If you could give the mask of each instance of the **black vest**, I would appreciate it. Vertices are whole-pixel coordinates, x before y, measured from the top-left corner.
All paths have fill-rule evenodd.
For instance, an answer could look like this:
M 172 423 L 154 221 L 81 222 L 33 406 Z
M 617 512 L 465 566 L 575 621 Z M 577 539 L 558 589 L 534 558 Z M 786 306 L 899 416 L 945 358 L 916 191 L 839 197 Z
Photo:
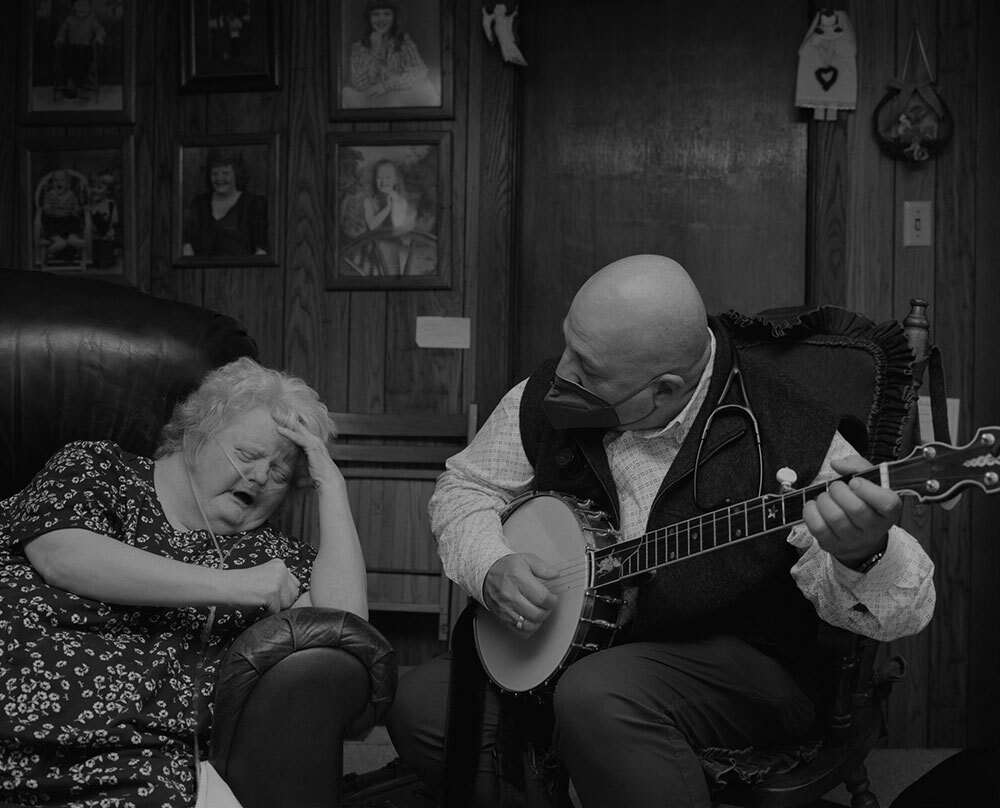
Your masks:
M 630 636 L 631 640 L 702 636 L 713 633 L 735 634 L 799 672 L 814 643 L 817 619 L 814 608 L 803 596 L 788 573 L 798 556 L 784 530 L 689 558 L 663 568 L 640 586 L 637 612 Z M 756 497 L 758 454 L 748 418 L 726 413 L 716 417 L 703 447 L 698 475 L 698 508 L 693 497 L 693 470 L 701 432 L 727 381 L 733 362 L 733 346 L 725 328 L 712 317 L 709 323 L 717 339 L 715 363 L 706 400 L 656 496 L 645 530 L 649 531 Z M 822 403 L 811 398 L 775 366 L 753 355 L 741 354 L 740 369 L 761 436 L 764 493 L 777 492 L 776 471 L 785 465 L 797 471 L 797 487 L 807 486 L 817 474 L 837 426 L 838 418 Z M 540 404 L 551 384 L 556 362 L 550 359 L 534 372 L 525 387 L 520 410 L 521 439 L 535 470 L 533 489 L 555 491 L 593 500 L 618 524 L 618 498 L 603 445 L 604 429 L 555 430 L 545 417 Z M 731 387 L 725 403 L 744 403 Z

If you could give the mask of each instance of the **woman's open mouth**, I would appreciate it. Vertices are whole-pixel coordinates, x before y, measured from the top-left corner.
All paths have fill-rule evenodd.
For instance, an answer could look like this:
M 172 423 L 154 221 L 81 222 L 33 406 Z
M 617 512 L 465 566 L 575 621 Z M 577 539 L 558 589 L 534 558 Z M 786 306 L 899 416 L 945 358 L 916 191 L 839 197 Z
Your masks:
M 253 496 L 249 493 L 244 491 L 233 491 L 232 493 L 234 497 L 240 501 L 243 505 L 248 507 L 253 505 L 255 500 Z

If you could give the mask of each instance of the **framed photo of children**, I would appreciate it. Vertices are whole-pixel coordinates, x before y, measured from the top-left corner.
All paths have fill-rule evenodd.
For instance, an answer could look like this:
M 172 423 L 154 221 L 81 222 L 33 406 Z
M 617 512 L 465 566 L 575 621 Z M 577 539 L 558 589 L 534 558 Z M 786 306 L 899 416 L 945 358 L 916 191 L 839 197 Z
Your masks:
M 89 138 L 55 138 L 28 140 L 23 143 L 21 165 L 26 225 L 26 265 L 36 269 L 126 282 L 136 285 L 135 232 L 133 217 L 133 142 L 131 136 L 102 136 Z
M 329 5 L 331 20 L 330 46 L 331 90 L 331 118 L 335 120 L 439 119 L 453 116 L 453 58 L 454 0 L 343 0 Z
M 181 89 L 186 92 L 265 91 L 279 89 L 279 30 L 276 0 L 183 0 L 181 35 L 182 72 Z
M 277 265 L 278 250 L 276 221 L 281 208 L 279 200 L 279 140 L 277 134 L 207 136 L 180 139 L 177 146 L 174 224 L 174 264 L 180 266 L 230 266 Z
M 19 0 L 25 7 L 21 13 L 25 21 L 24 38 L 29 53 L 25 92 L 25 123 L 133 123 L 135 56 L 135 0 Z
M 451 145 L 449 132 L 427 132 L 408 133 L 333 133 L 328 135 L 328 187 L 335 190 L 334 254 L 327 264 L 327 289 L 388 288 L 449 288 L 451 271 Z

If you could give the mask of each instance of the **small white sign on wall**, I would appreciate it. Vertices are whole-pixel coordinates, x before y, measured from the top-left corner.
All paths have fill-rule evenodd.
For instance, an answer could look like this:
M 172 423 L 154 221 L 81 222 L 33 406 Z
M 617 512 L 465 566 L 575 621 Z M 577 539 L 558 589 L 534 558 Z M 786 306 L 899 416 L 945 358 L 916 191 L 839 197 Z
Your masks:
M 437 348 L 466 349 L 470 348 L 471 323 L 470 318 L 458 317 L 418 316 L 416 320 L 416 343 L 419 348 Z

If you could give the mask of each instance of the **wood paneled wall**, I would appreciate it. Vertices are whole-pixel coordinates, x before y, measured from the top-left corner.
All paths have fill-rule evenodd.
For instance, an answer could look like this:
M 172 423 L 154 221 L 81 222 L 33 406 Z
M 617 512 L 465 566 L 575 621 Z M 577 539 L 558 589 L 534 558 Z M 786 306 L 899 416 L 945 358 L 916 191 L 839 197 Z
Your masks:
M 843 4 L 853 22 L 858 40 L 859 103 L 857 112 L 838 122 L 810 124 L 809 277 L 810 301 L 843 305 L 879 320 L 904 315 L 912 296 L 928 299 L 933 341 L 942 349 L 949 395 L 960 399 L 958 443 L 970 439 L 976 427 L 997 423 L 1000 413 L 996 353 L 1000 329 L 986 299 L 996 300 L 998 236 L 994 225 L 1000 206 L 996 183 L 998 162 L 992 146 L 1000 132 L 997 118 L 1000 72 L 990 34 L 999 19 L 994 4 L 974 0 L 862 0 Z M 903 524 L 922 540 L 936 564 L 937 607 L 932 625 L 918 636 L 890 644 L 888 651 L 907 658 L 907 678 L 895 688 L 890 705 L 888 745 L 953 747 L 992 743 L 1000 709 L 1000 669 L 996 631 L 1000 602 L 995 581 L 1000 570 L 996 538 L 998 502 L 972 490 L 950 511 L 908 503 Z M 901 74 L 913 26 L 919 26 L 940 91 L 956 120 L 954 139 L 939 157 L 919 165 L 892 161 L 881 155 L 872 135 L 871 118 L 890 78 Z M 902 247 L 902 208 L 905 200 L 932 200 L 935 218 L 932 247 Z
M 481 394 L 498 399 L 507 380 L 506 332 L 496 326 L 507 322 L 512 135 L 509 101 L 513 78 L 495 51 L 487 51 L 477 7 L 463 0 L 449 4 L 454 14 L 454 116 L 445 120 L 347 123 L 331 121 L 329 113 L 329 62 L 333 57 L 330 18 L 338 6 L 325 0 L 277 1 L 281 88 L 273 92 L 181 93 L 181 2 L 136 3 L 136 97 L 134 126 L 25 126 L 18 123 L 29 54 L 20 36 L 32 11 L 30 2 L 19 2 L 20 19 L 0 32 L 0 51 L 17 56 L 18 69 L 0 75 L 0 94 L 7 110 L 0 127 L 0 266 L 20 266 L 26 214 L 17 169 L 19 138 L 117 133 L 134 135 L 137 285 L 156 295 L 211 307 L 241 320 L 259 344 L 262 362 L 301 375 L 319 391 L 331 410 L 362 412 L 461 413 Z M 328 185 L 328 135 L 346 132 L 417 132 L 426 130 L 447 131 L 451 137 L 451 244 L 452 283 L 449 289 L 350 291 L 325 289 L 324 269 L 332 260 L 336 200 Z M 271 208 L 281 233 L 277 267 L 173 267 L 172 256 L 178 140 L 199 135 L 278 133 L 281 207 Z M 413 486 L 402 482 L 362 501 L 361 488 L 353 492 L 361 533 L 391 544 L 384 525 L 413 515 Z M 414 337 L 417 316 L 470 317 L 475 325 L 474 345 L 470 350 L 418 348 Z M 436 617 L 390 618 L 382 627 L 400 648 L 400 662 L 409 664 L 438 649 Z M 314 517 L 304 502 L 282 517 L 310 538 Z M 434 552 L 424 512 L 412 525 L 427 545 L 410 552 Z M 508 98 L 506 107 L 483 106 L 481 84 Z M 475 355 L 486 352 L 485 372 L 477 377 Z M 489 308 L 485 323 L 475 315 L 482 299 Z M 387 551 L 381 546 L 369 554 L 376 559 Z
M 135 134 L 137 259 L 140 286 L 156 294 L 207 305 L 241 319 L 259 342 L 264 362 L 287 367 L 314 383 L 334 410 L 456 412 L 477 400 L 485 417 L 512 381 L 519 154 L 533 145 L 519 139 L 523 72 L 503 63 L 481 34 L 478 1 L 456 0 L 455 119 L 421 124 L 332 124 L 328 117 L 328 5 L 324 0 L 280 1 L 283 87 L 276 93 L 182 95 L 179 91 L 179 3 L 137 3 L 137 97 L 135 126 L 24 127 L 16 114 L 26 61 L 19 25 L 6 25 L 0 35 L 4 55 L 17 54 L 18 70 L 0 72 L 0 96 L 6 109 L 0 128 L 0 266 L 20 265 L 24 190 L 18 187 L 17 139 L 24 136 L 130 132 Z M 992 0 L 842 0 L 858 34 L 859 110 L 835 121 L 808 124 L 807 226 L 803 284 L 808 302 L 841 304 L 878 320 L 901 315 L 914 294 L 929 299 L 934 339 L 944 351 L 950 393 L 961 400 L 959 439 L 968 439 L 974 426 L 1000 421 L 1000 332 L 995 303 L 1000 285 L 1000 158 L 994 145 L 1000 141 L 1000 56 L 994 42 L 1000 14 Z M 968 491 L 955 511 L 909 508 L 906 522 L 926 543 L 937 564 L 938 606 L 933 625 L 919 636 L 892 645 L 909 659 L 909 677 L 894 693 L 888 743 L 893 746 L 959 746 L 994 743 L 993 730 L 1000 722 L 1000 644 L 995 639 L 1000 610 L 999 498 Z M 336 131 L 390 131 L 411 127 L 450 130 L 453 136 L 453 288 L 402 292 L 326 291 L 323 278 L 330 253 L 333 216 L 326 180 L 326 135 Z M 170 265 L 174 171 L 178 136 L 231 133 L 279 132 L 283 146 L 283 251 L 278 268 L 175 269 Z M 913 22 L 919 23 L 942 92 L 956 120 L 955 140 L 940 158 L 921 166 L 906 166 L 881 156 L 871 136 L 870 118 L 888 79 L 899 73 Z M 469 351 L 418 350 L 412 334 L 416 315 L 462 315 L 473 319 L 473 346 Z M 927 198 L 935 202 L 934 247 L 927 249 L 901 247 L 902 201 Z M 404 661 L 418 658 L 430 648 L 419 637 L 435 635 L 432 625 L 403 625 L 391 638 L 405 647 Z M 526 57 L 563 35 L 557 31 L 527 31 Z M 618 45 L 625 55 L 636 37 L 655 49 L 658 31 L 649 26 Z M 587 76 L 568 73 L 557 80 L 582 83 Z M 800 4 L 771 0 L 799 16 Z M 614 15 L 617 0 L 606 0 L 605 14 Z

